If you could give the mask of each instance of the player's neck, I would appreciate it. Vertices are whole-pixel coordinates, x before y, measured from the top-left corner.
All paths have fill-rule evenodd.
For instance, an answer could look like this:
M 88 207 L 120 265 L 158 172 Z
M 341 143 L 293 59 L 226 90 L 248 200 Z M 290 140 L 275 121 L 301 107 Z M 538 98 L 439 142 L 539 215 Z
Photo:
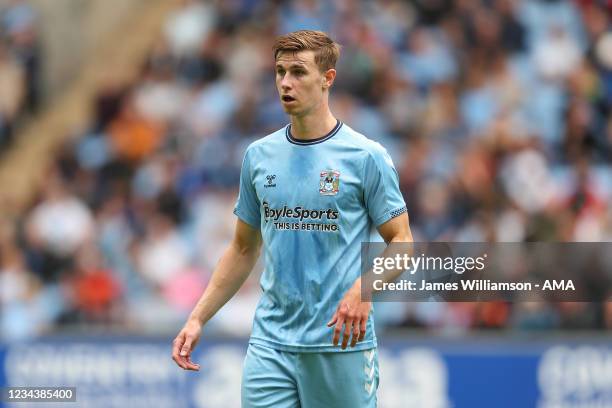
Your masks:
M 337 120 L 328 108 L 324 112 L 297 117 L 298 116 L 291 116 L 291 136 L 296 139 L 303 140 L 310 140 L 319 138 L 329 133 L 337 125 Z

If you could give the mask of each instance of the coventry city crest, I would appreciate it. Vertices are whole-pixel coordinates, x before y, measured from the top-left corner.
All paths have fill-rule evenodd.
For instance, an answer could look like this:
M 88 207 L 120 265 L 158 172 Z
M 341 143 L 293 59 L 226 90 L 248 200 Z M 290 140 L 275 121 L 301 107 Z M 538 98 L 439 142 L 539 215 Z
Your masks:
M 320 188 L 319 190 L 321 195 L 336 195 L 339 190 L 339 182 L 340 172 L 335 170 L 325 170 L 320 173 Z

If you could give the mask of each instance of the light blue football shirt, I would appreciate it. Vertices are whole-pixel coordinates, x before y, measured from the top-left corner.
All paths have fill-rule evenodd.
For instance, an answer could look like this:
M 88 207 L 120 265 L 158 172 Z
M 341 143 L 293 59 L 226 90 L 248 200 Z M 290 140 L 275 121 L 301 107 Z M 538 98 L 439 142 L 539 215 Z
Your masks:
M 371 227 L 380 225 L 407 210 L 398 185 L 398 175 L 388 154 L 383 147 L 339 121 L 333 130 L 325 136 L 309 141 L 295 140 L 291 134 L 291 125 L 254 142 L 247 148 L 242 167 L 239 195 L 234 212 L 241 220 L 261 230 L 265 267 L 260 283 L 263 293 L 256 310 L 251 338 L 252 343 L 287 351 L 315 352 L 342 351 L 340 347 L 332 344 L 333 328 L 326 327 L 343 296 L 360 275 L 360 259 L 361 243 L 369 240 Z M 364 350 L 377 346 L 371 312 L 365 339 L 346 351 Z

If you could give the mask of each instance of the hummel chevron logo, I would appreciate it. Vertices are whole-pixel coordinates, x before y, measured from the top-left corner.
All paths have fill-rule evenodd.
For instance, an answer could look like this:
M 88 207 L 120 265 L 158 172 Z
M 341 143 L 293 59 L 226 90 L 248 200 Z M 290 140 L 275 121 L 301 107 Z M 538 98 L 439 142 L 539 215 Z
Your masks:
M 374 360 L 376 355 L 375 350 L 371 349 L 373 350 L 368 350 L 364 352 L 365 361 L 364 372 L 366 376 L 366 380 L 364 386 L 365 390 L 369 395 L 373 393 L 374 387 L 374 376 L 375 372 L 376 364 L 374 364 Z
M 364 367 L 364 372 L 367 376 L 368 380 L 370 381 L 372 380 L 375 369 L 375 365 L 370 366 L 372 367 Z
M 372 381 L 373 382 L 366 383 L 364 388 L 369 395 L 373 393 L 372 392 L 374 388 L 374 382 Z

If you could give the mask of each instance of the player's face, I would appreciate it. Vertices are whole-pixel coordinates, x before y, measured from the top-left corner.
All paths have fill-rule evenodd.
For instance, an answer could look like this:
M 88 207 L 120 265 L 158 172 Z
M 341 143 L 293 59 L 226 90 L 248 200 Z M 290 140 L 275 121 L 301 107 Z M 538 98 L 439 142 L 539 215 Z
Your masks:
M 313 51 L 302 51 L 298 52 L 284 52 L 279 55 L 276 62 L 276 84 L 283 107 L 286 113 L 296 116 L 301 116 L 306 115 L 314 110 L 320 105 L 323 100 L 326 80 L 325 76 L 319 69 L 315 62 Z

